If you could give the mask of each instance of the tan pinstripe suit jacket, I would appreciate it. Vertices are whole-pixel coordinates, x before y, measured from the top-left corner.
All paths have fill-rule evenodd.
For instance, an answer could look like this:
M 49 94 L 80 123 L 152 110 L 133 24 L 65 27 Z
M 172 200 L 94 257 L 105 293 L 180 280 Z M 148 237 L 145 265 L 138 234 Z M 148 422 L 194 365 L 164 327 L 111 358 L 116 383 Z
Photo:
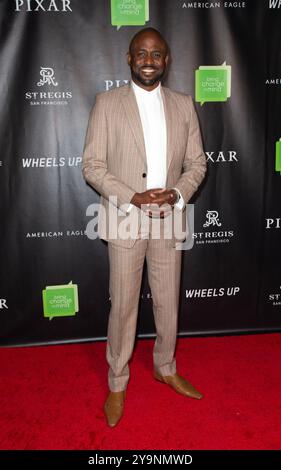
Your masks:
M 113 241 L 108 229 L 109 206 L 113 207 L 108 201 L 110 195 L 117 196 L 117 207 L 130 203 L 134 193 L 146 191 L 146 178 L 142 176 L 147 172 L 146 153 L 141 121 L 134 92 L 130 84 L 116 89 L 98 94 L 90 115 L 83 154 L 83 175 L 86 180 L 101 196 L 100 202 L 102 207 L 99 214 L 98 232 L 101 239 Z M 167 129 L 167 175 L 166 188 L 175 187 L 179 189 L 186 204 L 197 189 L 203 178 L 206 170 L 206 159 L 204 154 L 198 122 L 191 96 L 172 91 L 168 88 L 161 86 Z M 119 230 L 121 235 L 115 242 L 129 247 L 134 245 L 135 239 L 122 240 L 122 230 Z M 120 223 L 124 222 L 125 212 L 121 211 L 116 220 L 117 226 L 121 228 Z M 186 237 L 177 238 L 173 237 L 170 243 L 174 246 L 177 240 L 182 240 Z M 185 227 L 186 212 L 184 209 L 181 216 Z M 139 215 L 141 211 L 138 208 L 135 212 Z

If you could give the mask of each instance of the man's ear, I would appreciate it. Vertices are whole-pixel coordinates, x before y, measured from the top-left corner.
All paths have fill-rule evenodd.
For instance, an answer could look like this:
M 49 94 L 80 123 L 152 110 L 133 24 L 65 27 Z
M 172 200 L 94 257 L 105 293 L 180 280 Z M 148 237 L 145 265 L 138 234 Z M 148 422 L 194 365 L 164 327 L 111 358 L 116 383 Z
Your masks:
M 127 52 L 126 56 L 127 54 L 127 62 L 129 66 L 131 63 L 131 56 L 130 52 Z
M 170 57 L 168 53 L 165 58 L 165 62 L 166 66 L 168 66 L 170 59 Z

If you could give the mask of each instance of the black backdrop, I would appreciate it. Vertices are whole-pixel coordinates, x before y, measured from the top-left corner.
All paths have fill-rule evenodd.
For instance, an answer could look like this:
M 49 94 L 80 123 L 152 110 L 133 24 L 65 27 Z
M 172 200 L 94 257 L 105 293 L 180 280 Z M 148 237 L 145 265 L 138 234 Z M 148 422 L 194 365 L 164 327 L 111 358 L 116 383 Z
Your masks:
M 86 213 L 87 207 L 100 198 L 84 181 L 81 172 L 81 161 L 88 117 L 96 93 L 126 83 L 130 76 L 126 60 L 126 53 L 130 37 L 144 26 L 123 26 L 119 29 L 111 24 L 111 2 L 107 0 L 17 0 L 0 0 L 0 86 L 1 94 L 0 127 L 1 264 L 0 279 L 0 340 L 2 345 L 71 341 L 105 337 L 110 303 L 108 288 L 108 257 L 106 244 L 100 240 L 89 240 L 85 234 L 87 223 L 92 219 Z M 196 103 L 208 162 L 208 174 L 194 202 L 195 206 L 194 247 L 184 253 L 180 304 L 179 331 L 183 334 L 206 334 L 278 330 L 281 326 L 280 173 L 275 170 L 275 146 L 281 135 L 280 113 L 281 65 L 281 2 L 274 0 L 256 0 L 240 2 L 184 2 L 180 0 L 150 0 L 148 26 L 153 26 L 163 33 L 170 45 L 173 59 L 165 84 L 175 90 L 191 94 L 195 99 L 195 71 L 201 66 L 218 66 L 224 63 L 231 66 L 231 96 L 223 102 Z M 63 285 L 71 281 L 78 285 L 79 311 L 74 315 L 49 319 L 43 314 L 42 291 L 46 286 Z M 151 296 L 145 273 L 140 301 L 138 334 L 148 336 L 154 333 Z M 124 4 L 144 3 L 140 0 L 120 0 Z

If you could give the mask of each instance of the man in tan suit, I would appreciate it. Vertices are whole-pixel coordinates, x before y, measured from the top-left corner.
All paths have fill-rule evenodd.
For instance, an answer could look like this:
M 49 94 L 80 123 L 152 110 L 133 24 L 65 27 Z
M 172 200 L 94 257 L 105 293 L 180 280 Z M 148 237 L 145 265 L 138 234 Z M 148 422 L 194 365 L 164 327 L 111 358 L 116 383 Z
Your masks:
M 153 28 L 147 28 L 140 31 L 133 37 L 127 55 L 132 77 L 131 84 L 98 95 L 89 120 L 83 158 L 83 173 L 87 182 L 101 194 L 98 231 L 100 237 L 108 242 L 110 271 L 109 291 L 111 298 L 106 356 L 109 364 L 109 390 L 104 409 L 109 426 L 114 427 L 122 417 L 129 374 L 129 363 L 134 347 L 140 290 L 144 260 L 147 261 L 149 284 L 152 292 L 153 310 L 157 333 L 153 353 L 154 377 L 177 392 L 189 397 L 200 399 L 202 395 L 186 380 L 177 373 L 175 357 L 182 250 L 177 245 L 186 238 L 186 211 L 185 206 L 200 184 L 206 171 L 206 160 L 203 150 L 198 122 L 191 97 L 160 86 L 169 60 L 168 46 L 161 34 Z M 178 230 L 179 220 L 183 230 Z M 158 230 L 155 237 L 154 229 L 156 225 Z

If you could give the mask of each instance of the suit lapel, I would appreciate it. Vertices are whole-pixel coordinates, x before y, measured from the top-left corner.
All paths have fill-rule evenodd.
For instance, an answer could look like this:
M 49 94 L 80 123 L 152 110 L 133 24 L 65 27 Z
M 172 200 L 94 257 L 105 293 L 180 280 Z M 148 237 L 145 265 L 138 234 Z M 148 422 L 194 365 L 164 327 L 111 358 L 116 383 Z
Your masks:
M 128 86 L 125 93 L 122 101 L 127 118 L 130 126 L 135 138 L 138 147 L 140 152 L 140 154 L 144 161 L 146 166 L 146 157 L 144 137 L 143 132 L 141 120 L 136 99 L 132 87 Z
M 175 111 L 174 106 L 173 99 L 169 91 L 166 87 L 161 87 L 161 91 L 163 100 L 164 109 L 166 121 L 167 141 L 167 176 L 168 174 L 169 166 L 170 166 L 173 156 L 177 142 L 177 118 L 176 120 L 177 114 L 173 111 Z
M 127 118 L 132 131 L 141 156 L 144 161 L 145 165 L 147 164 L 144 138 L 141 120 L 139 113 L 138 107 L 134 92 L 131 86 L 124 86 L 124 93 L 122 101 Z M 167 140 L 167 176 L 168 174 L 169 167 L 173 157 L 177 141 L 177 126 L 176 113 L 173 113 L 173 99 L 166 87 L 161 87 L 161 94 L 162 94 L 164 110 L 166 122 Z

